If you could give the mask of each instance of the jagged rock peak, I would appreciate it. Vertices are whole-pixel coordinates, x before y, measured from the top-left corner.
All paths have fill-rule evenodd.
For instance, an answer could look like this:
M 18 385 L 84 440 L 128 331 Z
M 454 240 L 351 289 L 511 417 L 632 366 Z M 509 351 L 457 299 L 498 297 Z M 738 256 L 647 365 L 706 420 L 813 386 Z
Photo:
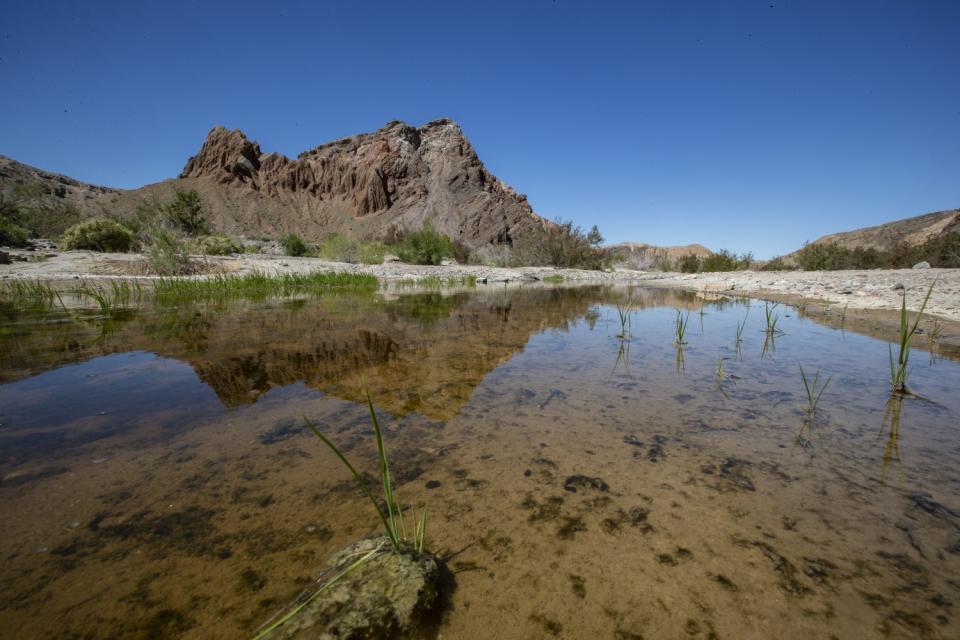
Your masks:
M 249 141 L 245 134 L 239 129 L 229 130 L 222 126 L 215 126 L 208 134 L 198 154 L 190 158 L 180 176 L 181 178 L 198 177 L 226 171 L 230 173 L 251 178 L 255 172 L 259 170 L 261 152 L 258 143 Z

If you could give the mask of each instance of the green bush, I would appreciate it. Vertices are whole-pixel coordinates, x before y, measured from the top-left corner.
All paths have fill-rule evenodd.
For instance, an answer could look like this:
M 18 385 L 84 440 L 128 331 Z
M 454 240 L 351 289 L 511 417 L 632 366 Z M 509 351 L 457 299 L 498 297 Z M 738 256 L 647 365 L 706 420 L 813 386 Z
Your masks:
M 299 235 L 291 233 L 285 236 L 280 239 L 281 245 L 283 246 L 285 255 L 295 257 L 302 257 L 310 254 L 310 249 L 306 242 Z
M 465 249 L 456 247 L 454 241 L 447 236 L 436 231 L 430 223 L 425 223 L 420 230 L 407 235 L 403 243 L 397 247 L 397 253 L 401 260 L 410 264 L 425 265 L 439 265 L 443 258 L 454 258 L 466 262 L 467 258 Z M 456 257 L 459 252 L 460 258 Z
M 150 272 L 164 276 L 187 275 L 196 271 L 195 265 L 189 256 L 186 244 L 174 233 L 162 227 L 158 227 L 150 231 L 151 243 L 147 252 L 147 264 Z
M 722 272 L 748 269 L 753 261 L 753 253 L 747 253 L 738 256 L 738 255 L 726 249 L 721 249 L 720 251 L 704 257 L 700 259 L 700 271 L 705 272 Z
M 14 221 L 4 215 L 0 215 L 0 246 L 23 247 L 27 245 L 28 231 L 14 222 Z
M 172 226 L 190 235 L 197 235 L 209 233 L 209 226 L 203 215 L 201 198 L 195 190 L 188 191 L 176 191 L 176 199 L 160 208 L 168 223 Z
M 220 256 L 244 252 L 244 246 L 236 239 L 220 235 L 209 235 L 198 238 L 197 242 L 200 252 L 207 255 L 213 255 Z
M 130 250 L 135 244 L 133 232 L 115 221 L 102 218 L 92 218 L 76 224 L 65 231 L 60 246 L 64 249 L 84 249 L 103 252 L 125 252 Z

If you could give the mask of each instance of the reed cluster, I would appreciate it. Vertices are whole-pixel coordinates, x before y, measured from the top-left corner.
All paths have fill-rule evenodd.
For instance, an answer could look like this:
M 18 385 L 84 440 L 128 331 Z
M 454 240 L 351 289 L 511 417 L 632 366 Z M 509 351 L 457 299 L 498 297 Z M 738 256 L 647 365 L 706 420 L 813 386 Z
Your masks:
M 203 278 L 163 278 L 155 282 L 154 291 L 157 302 L 174 302 L 194 300 L 220 300 L 237 298 L 258 299 L 274 296 L 315 295 L 334 288 L 357 290 L 375 290 L 379 285 L 378 279 L 370 274 L 343 272 L 317 272 L 306 274 L 292 274 L 270 275 L 260 272 L 241 275 L 219 275 Z

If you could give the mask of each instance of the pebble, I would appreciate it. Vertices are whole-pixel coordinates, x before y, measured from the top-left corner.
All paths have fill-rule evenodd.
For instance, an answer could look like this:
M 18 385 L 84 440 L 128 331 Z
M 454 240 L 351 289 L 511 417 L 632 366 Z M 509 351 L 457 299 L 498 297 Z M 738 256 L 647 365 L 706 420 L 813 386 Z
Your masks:
M 304 531 L 307 533 L 313 533 L 317 531 L 317 526 L 311 524 L 304 527 Z

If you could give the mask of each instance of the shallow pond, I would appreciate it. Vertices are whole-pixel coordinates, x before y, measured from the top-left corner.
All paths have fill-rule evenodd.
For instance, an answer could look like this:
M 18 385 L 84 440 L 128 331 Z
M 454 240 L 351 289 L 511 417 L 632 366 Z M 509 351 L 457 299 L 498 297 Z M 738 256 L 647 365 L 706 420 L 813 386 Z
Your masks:
M 765 344 L 763 302 L 710 300 L 664 290 L 560 287 L 351 295 L 119 311 L 107 320 L 86 312 L 34 315 L 5 311 L 0 329 L 0 627 L 22 638 L 243 638 L 308 584 L 330 554 L 375 531 L 379 521 L 338 461 L 302 425 L 306 415 L 343 448 L 359 467 L 375 475 L 377 462 L 362 390 L 366 384 L 380 412 L 401 502 L 417 508 L 429 503 L 428 545 L 446 557 L 455 580 L 439 634 L 446 638 L 960 638 L 960 364 L 915 349 L 910 384 L 927 398 L 890 403 L 886 342 L 815 323 L 791 307 L 777 307 L 783 334 Z M 799 368 L 832 378 L 811 421 Z M 616 307 L 630 295 L 638 304 L 624 341 Z M 677 308 L 690 315 L 684 349 L 674 346 Z M 747 318 L 742 344 L 736 349 L 737 324 Z

